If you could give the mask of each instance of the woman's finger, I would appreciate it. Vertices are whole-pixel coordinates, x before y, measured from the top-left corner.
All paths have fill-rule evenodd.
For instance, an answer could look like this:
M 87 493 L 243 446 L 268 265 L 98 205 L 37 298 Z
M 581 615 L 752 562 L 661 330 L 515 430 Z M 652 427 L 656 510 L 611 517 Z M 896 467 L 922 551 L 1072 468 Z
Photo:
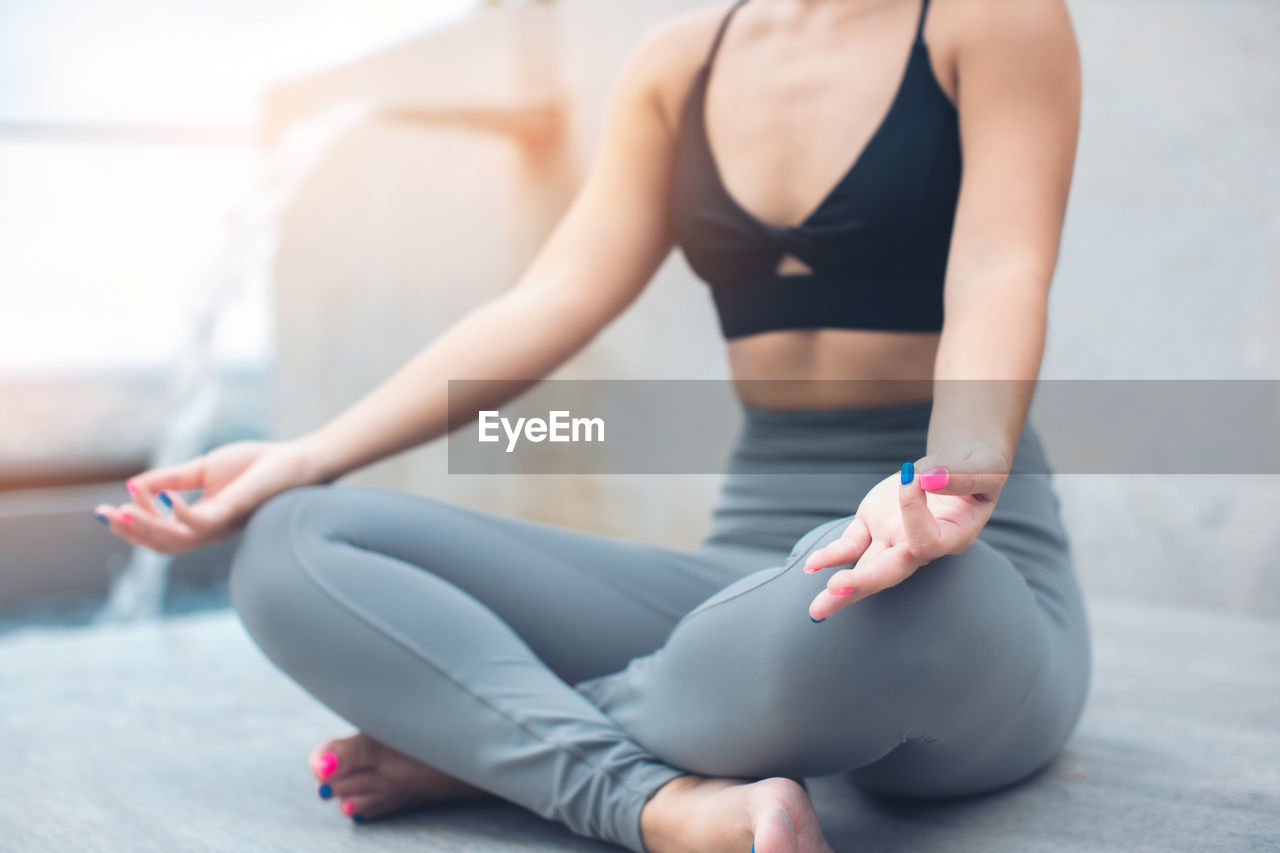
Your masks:
M 176 553 L 185 549 L 191 537 L 191 531 L 170 518 L 160 515 L 140 515 L 134 522 L 132 526 L 135 535 L 144 546 L 161 553 Z
M 853 563 L 861 558 L 872 541 L 872 537 L 864 519 L 856 514 L 840 538 L 812 552 L 805 561 L 804 568 L 805 573 L 813 573 L 832 566 Z
M 191 510 L 191 506 L 181 495 L 174 491 L 170 491 L 166 489 L 160 493 L 160 498 L 172 511 L 174 518 L 192 530 L 203 533 L 207 526 L 207 522 L 195 515 Z
M 142 486 L 152 493 L 156 493 L 162 490 L 192 490 L 205 488 L 204 457 L 200 456 L 180 464 L 152 469 L 134 476 L 131 481 Z
M 978 516 L 966 516 L 959 522 L 949 519 L 939 519 L 939 525 L 941 533 L 937 556 L 960 553 L 973 543 L 985 524 L 986 514 Z
M 915 475 L 913 463 L 903 464 L 899 489 L 899 501 L 903 526 L 907 545 L 913 555 L 923 560 L 928 560 L 940 555 L 941 533 L 938 522 L 927 506 L 926 493 L 922 490 L 919 480 Z
M 843 597 L 852 593 L 857 583 L 863 579 L 857 573 L 870 567 L 887 549 L 883 542 L 873 541 L 852 568 L 839 571 L 834 574 L 846 579 L 842 584 L 834 587 L 828 582 L 824 588 L 810 604 L 810 615 L 819 620 L 826 616 L 815 616 L 815 613 L 828 614 L 852 601 Z M 832 595 L 832 591 L 847 588 L 850 592 L 842 592 L 838 595 Z M 856 575 L 857 581 L 851 583 L 848 579 Z M 837 597 L 840 601 L 833 601 Z
M 239 480 L 226 489 L 213 496 L 205 496 L 184 508 L 183 514 L 177 517 L 183 519 L 192 529 L 208 534 L 227 530 L 239 516 L 241 503 L 250 499 L 237 497 L 246 492 Z
M 161 511 L 153 504 L 153 492 L 141 482 L 138 478 L 134 477 L 126 481 L 126 488 L 133 502 L 139 509 L 142 514 L 153 516 L 161 516 Z
M 987 496 L 997 493 L 1007 477 L 1000 473 L 990 473 L 955 470 L 946 466 L 934 466 L 922 470 L 921 486 L 925 491 L 937 494 L 960 496 L 980 495 Z
M 136 521 L 138 514 L 137 507 L 130 503 L 116 507 L 108 505 L 100 505 L 95 508 L 95 514 L 99 519 L 104 520 L 110 532 L 133 546 L 146 544 L 137 536 Z
M 187 503 L 180 495 L 170 493 L 169 497 L 175 518 L 189 528 L 193 535 L 192 546 L 218 542 L 230 535 L 226 519 L 231 514 L 223 510 L 219 510 L 215 507 L 226 499 L 221 494 L 213 498 L 202 498 L 194 504 Z M 203 505 L 204 513 L 199 511 Z M 214 507 L 212 513 L 209 507 Z
M 191 531 L 172 519 L 162 515 L 150 515 L 142 513 L 136 505 L 128 504 L 117 509 L 99 507 L 97 512 L 108 519 L 110 531 L 133 545 L 147 547 L 162 553 L 174 553 L 188 548 L 192 538 Z
M 898 584 L 914 573 L 920 564 L 904 546 L 895 546 L 879 552 L 872 559 L 863 558 L 854 568 L 838 571 L 829 578 L 825 589 L 815 597 L 810 606 L 810 618 L 820 621 L 840 609 Z
M 1009 465 L 1005 457 L 985 442 L 970 442 L 948 448 L 943 452 L 925 457 L 916 463 L 922 489 L 930 493 L 958 496 L 978 495 L 994 500 L 1007 478 Z
M 839 597 L 855 600 L 869 596 L 895 585 L 905 579 L 920 563 L 905 546 L 899 545 L 882 550 L 870 559 L 861 560 L 854 568 L 836 571 L 827 580 L 827 591 Z
M 154 505 L 153 498 L 165 490 L 190 489 L 205 488 L 204 456 L 200 456 L 181 464 L 153 469 L 134 476 L 126 481 L 126 486 L 134 501 L 147 512 L 154 516 L 159 517 L 164 514 Z

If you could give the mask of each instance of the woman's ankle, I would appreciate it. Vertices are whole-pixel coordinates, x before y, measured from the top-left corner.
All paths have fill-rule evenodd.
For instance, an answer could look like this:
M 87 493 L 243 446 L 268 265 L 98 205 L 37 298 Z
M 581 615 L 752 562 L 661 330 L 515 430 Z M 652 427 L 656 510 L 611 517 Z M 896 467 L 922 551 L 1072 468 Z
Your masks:
M 642 840 L 648 850 L 662 849 L 663 843 L 678 836 L 681 809 L 680 804 L 687 794 L 706 779 L 694 774 L 687 774 L 675 777 L 662 785 L 643 806 L 640 818 Z

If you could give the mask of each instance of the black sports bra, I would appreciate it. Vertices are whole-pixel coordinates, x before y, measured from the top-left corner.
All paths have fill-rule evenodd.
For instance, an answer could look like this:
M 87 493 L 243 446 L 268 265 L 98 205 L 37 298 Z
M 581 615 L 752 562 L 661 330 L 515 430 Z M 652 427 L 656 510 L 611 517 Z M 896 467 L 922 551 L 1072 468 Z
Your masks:
M 740 206 L 724 186 L 708 141 L 705 120 L 705 94 L 712 63 L 732 16 L 748 0 L 739 0 L 725 17 L 685 104 L 674 167 L 672 219 L 675 239 L 695 272 L 710 286 L 724 336 L 730 339 L 772 330 L 823 327 L 937 332 L 943 325 L 942 291 L 960 183 L 961 155 L 957 112 L 935 78 L 922 33 L 930 0 L 924 0 L 908 64 L 891 107 L 852 166 L 808 217 L 795 227 L 779 227 L 764 223 Z M 804 273 L 778 272 L 788 254 L 803 263 Z

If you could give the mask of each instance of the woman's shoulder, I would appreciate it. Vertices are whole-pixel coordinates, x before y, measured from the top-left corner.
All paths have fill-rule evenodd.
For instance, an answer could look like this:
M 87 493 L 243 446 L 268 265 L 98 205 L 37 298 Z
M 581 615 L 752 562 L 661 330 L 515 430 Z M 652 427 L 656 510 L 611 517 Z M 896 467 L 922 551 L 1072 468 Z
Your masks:
M 696 8 L 664 19 L 644 32 L 632 52 L 627 73 L 643 80 L 661 105 L 665 117 L 674 125 L 692 84 L 708 54 L 721 23 L 733 4 L 724 2 Z
M 699 66 L 708 54 L 717 32 L 734 3 L 723 2 L 699 7 L 664 18 L 648 28 L 640 39 L 637 55 L 643 54 L 655 60 L 665 61 L 670 66 Z
M 1015 4 L 1004 0 L 932 0 L 926 27 L 926 39 L 934 31 L 958 48 L 976 44 L 989 44 L 1000 41 L 1021 43 L 1059 40 L 1070 35 L 1071 27 L 1066 0 L 1019 0 Z
M 959 77 L 968 67 L 1002 65 L 1006 76 L 1019 74 L 1021 65 L 1049 62 L 1070 64 L 1076 56 L 1075 36 L 1065 0 L 931 0 L 923 37 L 929 48 L 939 80 L 947 94 L 955 100 Z

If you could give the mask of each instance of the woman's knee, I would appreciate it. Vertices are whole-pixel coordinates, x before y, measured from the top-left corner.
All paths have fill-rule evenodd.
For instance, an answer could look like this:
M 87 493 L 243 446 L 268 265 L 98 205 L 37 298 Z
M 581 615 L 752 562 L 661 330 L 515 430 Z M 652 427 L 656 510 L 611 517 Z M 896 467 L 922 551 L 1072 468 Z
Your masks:
M 1005 556 L 980 540 L 960 554 L 949 555 L 924 565 L 902 583 L 854 603 L 816 627 L 841 633 L 837 644 L 849 650 L 849 657 L 868 654 L 884 659 L 878 675 L 906 707 L 918 712 L 911 722 L 913 734 L 935 733 L 964 723 L 961 716 L 1008 713 L 1031 685 L 1046 651 L 1046 632 L 1042 613 L 1032 590 Z
M 788 582 L 774 590 L 768 643 L 761 646 L 756 693 L 770 695 L 769 710 L 793 732 L 824 731 L 826 753 L 812 745 L 816 755 L 830 756 L 832 768 L 860 766 L 906 740 L 952 736 L 990 726 L 992 719 L 1011 719 L 1036 678 L 1047 651 L 1047 633 L 1034 596 L 1008 560 L 982 542 L 972 549 L 931 562 L 900 584 L 855 602 L 815 625 L 807 617 L 808 604 L 825 583 L 821 572 L 806 576 L 798 565 L 789 570 Z M 844 738 L 829 728 L 833 717 L 843 720 Z M 811 742 L 799 736 L 797 749 Z
M 868 764 L 907 739 L 946 730 L 947 714 L 964 721 L 985 710 L 1006 711 L 1032 680 L 1040 649 L 1034 601 L 1014 569 L 987 545 L 927 565 L 900 585 L 849 605 L 819 624 L 808 618 L 808 605 L 826 583 L 827 572 L 804 573 L 801 562 L 804 553 L 840 535 L 843 523 L 833 522 L 805 534 L 784 565 L 741 579 L 681 620 L 662 649 L 634 663 L 611 688 L 606 709 L 666 759 L 695 770 L 731 775 L 821 775 Z
M 829 714 L 831 702 L 848 708 L 865 705 L 870 694 L 880 706 L 940 712 L 945 703 L 986 691 L 990 704 L 1011 700 L 1032 681 L 1045 642 L 1042 620 L 1033 593 L 1005 557 L 980 541 L 966 551 L 930 562 L 900 584 L 846 606 L 818 624 L 808 618 L 808 605 L 825 585 L 828 572 L 806 574 L 798 563 L 764 587 L 741 616 L 756 622 L 769 641 L 757 647 L 763 658 L 756 663 L 762 668 L 779 703 L 790 702 L 794 718 L 796 697 L 812 696 L 813 724 Z M 932 725 L 932 717 L 923 715 L 908 726 Z M 828 539 L 826 534 L 816 537 L 814 544 Z

